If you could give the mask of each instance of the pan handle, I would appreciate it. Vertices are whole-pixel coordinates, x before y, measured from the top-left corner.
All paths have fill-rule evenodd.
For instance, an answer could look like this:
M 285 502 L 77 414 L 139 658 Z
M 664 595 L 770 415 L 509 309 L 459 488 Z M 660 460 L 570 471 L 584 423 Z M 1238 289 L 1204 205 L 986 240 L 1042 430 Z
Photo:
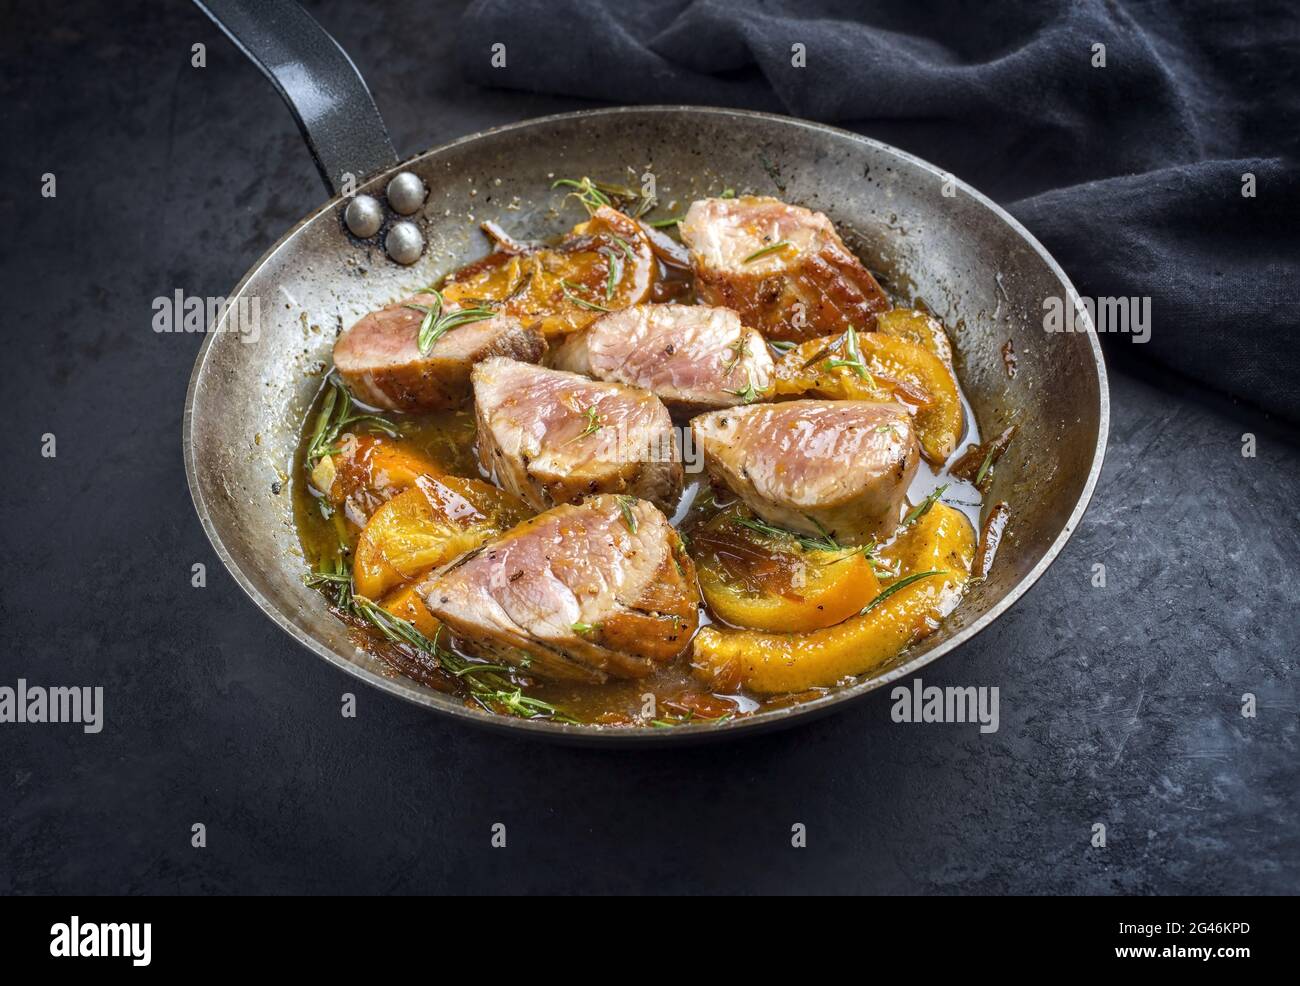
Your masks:
M 194 0 L 197 5 L 273 83 L 292 112 L 328 189 L 335 195 L 343 194 L 344 175 L 352 175 L 356 184 L 397 164 L 399 159 L 370 92 L 354 63 L 336 41 L 295 0 Z

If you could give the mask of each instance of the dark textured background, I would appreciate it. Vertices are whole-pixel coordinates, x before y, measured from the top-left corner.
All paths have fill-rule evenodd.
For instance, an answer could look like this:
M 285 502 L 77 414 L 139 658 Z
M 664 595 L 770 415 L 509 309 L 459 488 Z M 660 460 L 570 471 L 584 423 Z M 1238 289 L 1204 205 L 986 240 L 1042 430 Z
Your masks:
M 0 725 L 0 892 L 554 891 L 1293 892 L 1300 888 L 1297 664 L 1300 454 L 1293 431 L 1129 359 L 1129 347 L 1111 346 L 1113 426 L 1107 464 L 1091 510 L 1063 555 L 1032 592 L 981 638 L 925 671 L 925 683 L 1000 686 L 1002 730 L 988 737 L 965 725 L 894 726 L 885 694 L 802 729 L 720 747 L 618 754 L 533 745 L 452 726 L 375 692 L 360 691 L 358 719 L 339 717 L 340 695 L 357 684 L 293 644 L 246 600 L 211 553 L 190 505 L 180 455 L 180 408 L 199 337 L 153 333 L 150 301 L 175 290 L 222 296 L 281 232 L 323 199 L 318 179 L 289 116 L 266 81 L 187 3 L 33 4 L 0 15 L 1 227 L 6 379 L 12 408 L 3 448 L 0 684 L 103 684 L 108 725 L 95 737 L 73 726 Z M 399 149 L 407 153 L 480 128 L 590 103 L 468 87 L 453 59 L 457 4 L 310 4 L 369 79 Z M 506 822 L 510 848 L 489 849 L 489 826 Z M 40 174 L 58 174 L 58 198 L 39 197 Z M 808 849 L 789 848 L 790 825 L 808 825 Z M 208 849 L 190 849 L 190 825 L 207 824 Z M 193 42 L 208 43 L 208 68 L 189 67 Z M 1089 848 L 1090 827 L 1107 823 L 1109 848 Z M 208 564 L 208 588 L 190 588 L 192 562 Z M 1258 719 L 1238 715 L 1245 691 L 1259 696 Z M 39 457 L 42 433 L 58 435 L 58 458 Z M 1108 588 L 1090 587 L 1093 563 L 1108 565 Z M 1245 431 L 1258 435 L 1258 458 L 1240 456 Z
M 1056 256 L 1084 297 L 1148 298 L 1161 327 L 1141 348 L 1143 357 L 1300 424 L 1300 353 L 1295 344 L 1300 296 L 1300 162 L 1300 8 L 1294 0 L 998 0 L 989 4 L 931 0 L 474 0 L 463 17 L 457 50 L 465 77 L 484 86 L 620 101 L 736 104 L 846 126 L 900 146 L 969 181 L 1008 208 Z M 484 56 L 498 42 L 510 55 L 503 67 Z M 792 44 L 804 45 L 805 64 L 792 66 Z M 1242 195 L 1246 174 L 1254 176 L 1255 197 Z

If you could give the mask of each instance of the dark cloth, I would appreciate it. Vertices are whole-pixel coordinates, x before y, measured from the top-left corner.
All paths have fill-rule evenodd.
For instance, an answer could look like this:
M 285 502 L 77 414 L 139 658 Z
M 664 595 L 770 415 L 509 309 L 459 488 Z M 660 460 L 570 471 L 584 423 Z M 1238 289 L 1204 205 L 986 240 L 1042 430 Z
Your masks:
M 740 2 L 661 0 L 600 4 L 578 0 L 476 0 L 462 17 L 460 50 L 464 75 L 477 84 L 581 96 L 619 103 L 691 103 L 763 109 L 842 125 L 923 156 L 1006 204 L 1057 258 L 1086 297 L 1150 297 L 1152 326 L 1149 343 L 1134 346 L 1133 336 L 1103 336 L 1113 353 L 1123 346 L 1245 400 L 1300 422 L 1296 303 L 1300 276 L 1300 180 L 1293 151 L 1300 136 L 1300 2 L 1001 0 L 997 3 L 926 3 L 915 0 Z M 507 66 L 492 68 L 487 54 L 498 41 L 507 45 Z M 792 44 L 805 45 L 806 68 L 791 67 Z M 1255 197 L 1242 195 L 1245 174 L 1254 174 Z M 1105 45 L 1105 67 L 1094 67 L 1095 44 Z

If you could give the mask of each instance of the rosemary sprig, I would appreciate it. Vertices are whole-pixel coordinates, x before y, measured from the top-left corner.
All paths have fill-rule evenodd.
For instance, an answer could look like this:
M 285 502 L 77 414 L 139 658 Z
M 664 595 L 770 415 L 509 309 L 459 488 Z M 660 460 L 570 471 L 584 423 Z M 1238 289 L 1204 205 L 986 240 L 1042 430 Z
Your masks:
M 637 534 L 638 523 L 632 508 L 634 502 L 634 498 L 626 495 L 618 495 L 617 498 L 623 517 L 624 522 L 632 534 Z
M 583 412 L 587 422 L 584 430 L 570 439 L 564 444 L 568 444 L 582 439 L 598 432 L 603 426 L 598 415 L 597 407 L 594 405 L 589 407 Z
M 427 355 L 438 340 L 450 330 L 458 326 L 496 316 L 496 312 L 485 307 L 472 307 L 447 312 L 444 298 L 440 292 L 432 288 L 426 288 L 420 293 L 434 295 L 436 302 L 430 306 L 407 302 L 404 307 L 424 313 L 417 335 L 417 345 L 421 355 Z
M 678 716 L 670 718 L 659 718 L 650 720 L 650 724 L 656 728 L 669 728 L 697 721 L 715 724 L 720 724 L 728 721 L 734 717 L 734 713 L 724 713 L 723 715 L 714 717 L 698 715 L 693 710 L 689 710 Z
M 542 718 L 565 723 L 578 722 L 549 703 L 524 695 L 520 687 L 510 680 L 511 669 L 502 666 L 472 662 L 438 644 L 441 628 L 432 640 L 411 623 L 384 609 L 368 598 L 355 593 L 345 560 L 340 554 L 304 577 L 304 584 L 331 592 L 336 608 L 373 626 L 388 641 L 426 653 L 435 659 L 440 669 L 464 682 L 470 697 L 487 711 L 494 712 L 503 709 L 509 714 L 525 718 Z
M 336 442 L 346 427 L 358 425 L 383 432 L 390 437 L 396 437 L 399 431 L 391 422 L 379 415 L 368 412 L 355 412 L 352 398 L 346 387 L 337 376 L 331 374 L 328 379 L 331 388 L 325 398 L 317 418 L 306 454 L 306 466 L 309 471 L 324 457 L 337 451 Z
M 505 709 L 508 714 L 521 718 L 534 719 L 541 719 L 568 724 L 578 724 L 577 720 L 560 711 L 556 706 L 541 700 L 523 694 L 521 689 L 517 687 L 511 691 L 501 690 L 486 692 L 476 692 L 471 687 L 471 695 L 486 711 L 496 711 L 497 706 Z
M 633 218 L 640 218 L 656 206 L 656 199 L 628 186 L 614 183 L 595 181 L 584 175 L 580 180 L 561 179 L 554 182 L 551 188 L 566 187 L 574 189 L 570 196 L 578 199 L 590 214 L 602 206 L 609 206 L 618 209 Z
M 584 634 L 600 629 L 601 624 L 591 624 L 579 621 L 572 624 L 571 628 L 575 633 Z
M 551 188 L 568 187 L 575 189 L 569 196 L 576 198 L 586 207 L 589 212 L 593 212 L 601 206 L 609 206 L 613 203 L 608 195 L 599 188 L 597 184 L 588 177 L 584 176 L 581 180 L 565 179 L 559 179 L 552 184 Z
M 860 615 L 864 615 L 869 612 L 894 594 L 909 585 L 927 577 L 947 574 L 947 570 L 932 570 L 912 574 L 895 582 L 883 590 L 865 607 L 860 611 Z
M 610 198 L 613 206 L 635 219 L 639 219 L 658 205 L 656 198 L 628 186 L 612 183 L 595 181 L 596 188 Z
M 824 525 L 815 518 L 805 514 L 805 518 L 818 529 L 820 537 L 829 543 L 838 545 L 836 547 L 841 547 L 831 533 L 826 529 Z
M 585 309 L 607 313 L 613 310 L 592 302 L 587 301 L 579 297 L 572 292 L 571 288 L 578 288 L 566 280 L 562 280 L 561 283 L 563 294 L 569 301 Z
M 648 225 L 654 228 L 667 228 L 684 222 L 684 216 L 670 218 L 657 220 L 649 222 Z
M 837 345 L 842 345 L 847 355 L 847 359 L 832 358 L 827 361 L 827 368 L 848 367 L 853 369 L 859 379 L 870 382 L 875 387 L 874 379 L 868 370 L 862 357 L 855 328 L 850 325 Z
M 436 644 L 428 638 L 411 623 L 383 609 L 371 600 L 352 592 L 352 607 L 354 614 L 370 623 L 378 629 L 384 637 L 394 643 L 403 643 L 441 658 Z
M 731 523 L 770 537 L 793 539 L 806 551 L 840 551 L 844 549 L 823 526 L 814 522 L 821 532 L 819 536 L 815 537 L 772 525 L 755 518 L 741 517 L 734 517 Z
M 996 445 L 990 448 L 983 461 L 977 473 L 973 484 L 978 488 L 987 475 L 992 465 L 997 449 Z
M 630 244 L 621 237 L 611 234 L 611 238 L 620 246 L 630 261 L 635 263 L 636 256 Z
M 789 241 L 783 239 L 758 249 L 749 255 L 742 259 L 742 263 L 748 263 L 781 250 L 792 245 Z
M 336 608 L 348 612 L 352 611 L 352 578 L 342 554 L 333 557 L 330 562 L 321 562 L 319 568 L 304 577 L 304 583 L 310 587 L 323 589 L 332 595 Z
M 943 484 L 934 490 L 906 515 L 902 523 L 903 528 L 910 526 L 927 513 L 947 489 L 949 484 Z
M 754 384 L 752 372 L 748 369 L 746 370 L 747 382 L 746 387 L 735 390 L 729 390 L 726 392 L 740 398 L 743 404 L 750 404 L 758 398 L 758 392 Z
M 882 564 L 875 553 L 878 547 L 877 541 L 873 538 L 866 543 L 855 548 L 848 546 L 840 546 L 837 550 L 845 552 L 842 556 L 831 561 L 827 565 L 834 565 L 853 557 L 857 554 L 861 553 L 876 572 L 880 572 Z
M 724 364 L 724 374 L 729 375 L 732 370 L 738 365 L 741 359 L 750 355 L 747 338 L 743 334 L 733 343 L 726 348 L 732 353 L 732 357 Z
M 458 678 L 464 678 L 475 673 L 486 674 L 498 673 L 508 675 L 512 672 L 509 667 L 502 665 L 470 663 L 466 662 L 465 666 L 457 671 L 447 667 L 442 668 Z
M 602 247 L 598 252 L 607 257 L 608 263 L 608 270 L 605 289 L 605 297 L 607 301 L 612 300 L 617 284 L 622 277 L 623 265 L 618 253 L 611 247 Z
M 559 722 L 576 723 L 575 719 L 569 717 L 552 704 L 523 694 L 521 688 L 508 679 L 509 670 L 497 665 L 476 664 L 439 645 L 437 635 L 431 640 L 409 622 L 388 612 L 364 597 L 354 596 L 356 613 L 373 625 L 390 641 L 403 644 L 432 655 L 437 661 L 440 668 L 464 682 L 471 698 L 487 711 L 505 710 L 508 714 L 524 718 L 544 718 Z
M 859 547 L 843 545 L 819 522 L 814 518 L 806 518 L 818 528 L 819 535 L 815 537 L 772 525 L 759 520 L 743 517 L 734 517 L 732 523 L 771 537 L 793 539 L 804 551 L 831 552 L 840 552 L 842 556 L 827 563 L 833 565 L 861 553 L 876 572 L 881 573 L 881 564 L 875 553 L 878 546 L 874 538 Z
M 780 355 L 784 355 L 797 347 L 798 344 L 792 341 L 784 340 L 768 340 L 768 346 Z

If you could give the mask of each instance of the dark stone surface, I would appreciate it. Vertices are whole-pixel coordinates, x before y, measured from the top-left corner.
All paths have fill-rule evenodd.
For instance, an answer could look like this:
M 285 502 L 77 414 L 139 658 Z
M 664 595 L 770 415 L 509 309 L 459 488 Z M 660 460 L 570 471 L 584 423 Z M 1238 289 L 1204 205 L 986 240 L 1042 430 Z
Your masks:
M 1034 590 L 987 634 L 925 672 L 926 684 L 999 685 L 1002 729 L 987 737 L 966 725 L 893 725 L 887 694 L 798 730 L 719 747 L 619 754 L 533 745 L 448 725 L 396 700 L 361 690 L 356 720 L 339 717 L 340 694 L 356 684 L 289 641 L 239 591 L 213 556 L 190 505 L 180 455 L 180 413 L 199 337 L 151 332 L 151 299 L 175 291 L 223 295 L 270 242 L 323 197 L 314 168 L 276 94 L 197 11 L 183 4 L 124 3 L 9 11 L 0 30 L 3 183 L 0 197 L 10 422 L 3 448 L 7 519 L 0 531 L 0 605 L 5 631 L 0 683 L 103 684 L 108 726 L 92 737 L 71 726 L 0 725 L 0 892 L 544 891 L 1279 892 L 1300 890 L 1297 664 L 1300 454 L 1294 434 L 1171 378 L 1157 378 L 1114 348 L 1112 449 L 1092 508 L 1066 551 Z M 459 81 L 451 58 L 455 6 L 423 4 L 376 14 L 333 2 L 311 6 L 368 77 L 400 151 L 408 152 L 485 126 L 576 106 L 577 102 L 471 89 Z M 509 849 L 489 848 L 489 826 L 508 825 Z M 39 197 L 40 174 L 58 174 L 58 198 Z M 189 67 L 193 42 L 209 44 L 207 69 Z M 791 823 L 808 825 L 808 849 L 790 848 Z M 190 565 L 208 564 L 208 588 L 190 588 Z M 190 848 L 191 823 L 207 824 L 208 848 Z M 1108 849 L 1089 848 L 1093 823 L 1107 824 Z M 1258 718 L 1241 718 L 1242 693 L 1258 695 Z M 39 455 L 43 433 L 57 434 L 58 458 Z M 1258 457 L 1241 457 L 1242 433 L 1257 434 Z M 1093 564 L 1107 565 L 1107 588 L 1091 587 Z

